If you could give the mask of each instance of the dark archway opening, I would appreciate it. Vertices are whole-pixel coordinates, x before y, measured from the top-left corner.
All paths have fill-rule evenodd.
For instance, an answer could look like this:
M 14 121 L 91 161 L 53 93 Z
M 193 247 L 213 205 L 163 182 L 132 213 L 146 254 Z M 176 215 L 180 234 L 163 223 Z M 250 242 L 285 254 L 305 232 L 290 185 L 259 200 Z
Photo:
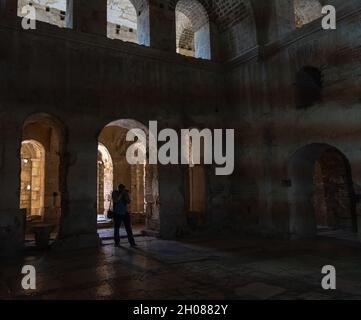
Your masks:
M 59 232 L 62 209 L 62 198 L 64 190 L 64 175 L 62 172 L 62 164 L 64 152 L 64 127 L 59 121 L 50 115 L 42 114 L 36 114 L 29 117 L 25 122 L 23 126 L 20 153 L 21 163 L 19 207 L 26 210 L 26 242 L 30 244 L 39 237 L 39 239 L 49 233 L 50 241 L 55 240 Z M 40 241 L 36 244 L 40 245 Z
M 291 160 L 288 168 L 292 183 L 289 194 L 290 218 L 290 232 L 292 237 L 312 237 L 318 235 L 353 240 L 357 241 L 356 212 L 356 203 L 357 199 L 354 191 L 350 165 L 347 159 L 340 151 L 333 147 L 326 144 L 313 144 L 305 147 L 296 152 Z
M 131 202 L 128 207 L 131 217 L 134 235 L 147 234 L 158 234 L 160 229 L 159 202 L 158 171 L 157 166 L 145 163 L 139 164 L 129 164 L 126 155 L 128 147 L 134 143 L 126 141 L 126 137 L 129 130 L 134 129 L 141 129 L 148 136 L 148 129 L 141 123 L 135 120 L 129 119 L 121 119 L 110 123 L 103 128 L 98 138 L 97 184 L 98 233 L 103 240 L 109 238 L 113 238 L 113 223 L 107 219 L 106 214 L 111 204 L 111 193 L 120 184 L 124 184 L 130 192 L 130 198 Z M 120 235 L 125 236 L 125 231 L 122 227 Z

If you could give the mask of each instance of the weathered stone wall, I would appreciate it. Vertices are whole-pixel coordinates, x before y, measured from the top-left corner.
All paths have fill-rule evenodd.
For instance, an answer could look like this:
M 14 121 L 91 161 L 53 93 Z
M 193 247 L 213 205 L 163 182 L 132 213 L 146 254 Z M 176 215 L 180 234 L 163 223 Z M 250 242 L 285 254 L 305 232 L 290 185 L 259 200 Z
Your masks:
M 202 61 L 191 61 L 176 54 L 110 40 L 104 36 L 64 29 L 38 22 L 36 31 L 21 30 L 19 18 L 7 18 L 0 22 L 1 64 L 0 86 L 1 104 L 1 146 L 0 187 L 2 194 L 0 201 L 0 212 L 6 216 L 19 207 L 20 161 L 19 156 L 23 122 L 32 114 L 50 114 L 63 125 L 65 133 L 65 148 L 61 164 L 62 212 L 59 234 L 61 247 L 80 247 L 97 244 L 97 226 L 96 222 L 97 168 L 98 136 L 103 127 L 110 122 L 119 119 L 135 119 L 146 125 L 149 120 L 158 120 L 159 130 L 166 127 L 178 129 L 192 127 L 222 128 L 222 96 L 220 88 L 221 79 L 218 75 L 218 66 Z M 186 220 L 185 205 L 184 178 L 186 167 L 180 166 L 159 167 L 160 219 L 160 233 L 165 238 L 170 238 L 181 232 Z M 151 206 L 159 206 L 159 199 L 155 199 Z
M 146 15 L 150 22 L 149 48 L 106 39 L 106 8 L 93 1 L 86 6 L 79 0 L 74 15 L 74 30 L 61 29 L 38 22 L 37 30 L 25 31 L 20 28 L 20 20 L 10 14 L 2 18 L 0 25 L 0 82 L 0 154 L 0 188 L 3 195 L 0 200 L 1 221 L 10 221 L 14 236 L 20 233 L 10 215 L 19 212 L 20 145 L 22 138 L 22 126 L 27 117 L 35 113 L 50 113 L 62 123 L 65 133 L 65 144 L 60 167 L 60 178 L 62 210 L 59 245 L 77 247 L 97 244 L 96 230 L 97 156 L 99 133 L 106 124 L 118 119 L 134 119 L 146 125 L 149 120 L 158 120 L 159 128 L 236 128 L 236 170 L 232 176 L 216 177 L 212 166 L 205 166 L 207 217 L 210 226 L 225 231 L 227 227 L 271 235 L 291 237 L 301 231 L 312 235 L 311 216 L 306 223 L 299 215 L 300 208 L 292 209 L 297 199 L 311 203 L 308 187 L 316 159 L 327 146 L 336 147 L 350 162 L 355 191 L 361 183 L 360 149 L 356 143 L 360 138 L 360 70 L 361 17 L 359 1 L 331 1 L 339 6 L 337 31 L 323 31 L 318 20 L 296 30 L 293 1 L 271 0 L 261 11 L 256 1 L 242 2 L 236 11 L 240 15 L 229 17 L 220 1 L 216 1 L 210 25 L 211 49 L 218 47 L 223 64 L 196 60 L 176 55 L 174 3 L 169 7 L 157 2 L 152 3 Z M 159 199 L 153 199 L 153 206 L 160 206 L 160 234 L 166 239 L 182 234 L 186 222 L 187 198 L 185 182 L 188 168 L 184 166 L 158 166 Z M 320 70 L 323 77 L 322 100 L 307 108 L 297 108 L 295 102 L 295 75 L 303 66 L 312 66 Z M 303 181 L 297 170 L 306 159 L 307 182 Z M 296 189 L 304 194 L 294 199 Z M 229 8 L 233 9 L 234 1 L 227 1 Z M 207 11 L 211 6 L 202 0 Z M 15 9 L 5 7 L 11 14 Z
M 252 223 L 238 224 L 260 233 L 290 236 L 290 207 L 293 201 L 290 195 L 296 186 L 289 167 L 291 157 L 303 147 L 317 143 L 323 143 L 335 147 L 343 153 L 351 164 L 353 182 L 357 190 L 361 182 L 360 153 L 357 142 L 360 138 L 360 83 L 361 57 L 360 5 L 350 0 L 336 6 L 338 14 L 337 30 L 333 31 L 322 30 L 320 21 L 297 30 L 291 30 L 279 39 L 277 43 L 269 43 L 262 48 L 260 59 L 256 50 L 238 59 L 238 67 L 235 62 L 229 65 L 229 71 L 226 75 L 226 82 L 231 86 L 227 89 L 231 121 L 233 112 L 238 112 L 239 124 L 235 123 L 239 130 L 238 179 L 241 192 L 236 196 L 240 204 L 240 215 L 235 215 L 235 219 L 247 220 Z M 295 74 L 304 66 L 314 66 L 322 72 L 322 100 L 305 109 L 297 109 L 295 101 Z
M 316 220 L 318 226 L 349 228 L 353 228 L 352 209 L 352 183 L 348 168 L 348 165 L 342 155 L 336 149 L 331 149 L 324 152 L 316 163 L 315 173 L 314 178 L 315 182 L 314 201 Z

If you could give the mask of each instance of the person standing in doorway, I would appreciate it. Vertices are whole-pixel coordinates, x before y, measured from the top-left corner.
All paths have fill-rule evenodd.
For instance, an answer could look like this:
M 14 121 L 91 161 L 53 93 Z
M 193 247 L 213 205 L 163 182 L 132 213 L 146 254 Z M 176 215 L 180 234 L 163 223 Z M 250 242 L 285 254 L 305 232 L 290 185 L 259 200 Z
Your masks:
M 112 196 L 113 203 L 114 221 L 114 245 L 119 248 L 120 242 L 120 237 L 119 230 L 122 223 L 123 222 L 126 230 L 129 243 L 133 248 L 137 246 L 134 239 L 132 230 L 131 223 L 130 215 L 127 208 L 130 203 L 130 199 L 129 192 L 123 184 L 119 184 L 118 190 L 113 191 Z

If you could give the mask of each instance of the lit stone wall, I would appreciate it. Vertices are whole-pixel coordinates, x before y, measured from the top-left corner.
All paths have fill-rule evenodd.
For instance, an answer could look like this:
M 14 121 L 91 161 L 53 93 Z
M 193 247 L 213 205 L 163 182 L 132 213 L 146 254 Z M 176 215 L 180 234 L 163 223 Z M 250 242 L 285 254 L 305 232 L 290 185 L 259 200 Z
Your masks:
M 124 184 L 130 192 L 131 203 L 130 207 L 130 211 L 134 213 L 139 212 L 144 212 L 145 208 L 145 193 L 144 195 L 145 174 L 143 165 L 129 165 L 126 159 L 126 151 L 131 143 L 124 141 L 128 130 L 123 128 L 113 126 L 104 128 L 99 138 L 99 142 L 106 147 L 110 154 L 112 159 L 113 173 L 113 188 L 116 190 L 119 184 Z M 104 186 L 106 183 L 104 179 L 100 179 L 99 183 L 103 182 Z
M 109 152 L 105 146 L 99 143 L 98 148 L 98 165 L 97 184 L 98 188 L 97 190 L 98 194 L 97 203 L 97 211 L 99 215 L 105 215 L 109 209 L 111 204 L 111 194 L 114 189 L 113 184 L 113 162 L 111 156 Z
M 206 196 L 205 175 L 205 171 L 203 166 L 199 165 L 189 168 L 189 211 L 193 213 L 203 214 L 204 215 L 206 211 Z
M 43 216 L 44 212 L 44 199 L 45 159 L 45 151 L 42 145 L 35 141 L 23 141 L 21 149 L 21 163 L 22 167 L 20 187 L 20 209 L 26 209 L 28 216 Z
M 66 0 L 18 0 L 18 16 L 23 17 L 22 8 L 27 5 L 31 4 L 36 10 L 36 20 L 52 24 L 64 28 L 66 27 Z
M 190 19 L 181 12 L 177 11 L 176 14 L 176 36 L 177 52 L 180 54 L 195 57 L 194 38 L 194 33 Z
M 322 15 L 322 7 L 321 3 L 317 0 L 294 0 L 295 17 L 296 21 L 296 27 L 300 28 L 301 27 L 321 17 Z
M 32 158 L 32 176 L 36 178 L 32 180 L 32 199 L 36 198 L 35 194 L 39 193 L 42 198 L 40 208 L 42 209 L 36 211 L 38 215 L 42 215 L 44 222 L 50 223 L 58 225 L 61 213 L 61 199 L 62 195 L 60 189 L 60 164 L 61 144 L 60 133 L 55 125 L 49 120 L 42 121 L 36 121 L 26 124 L 23 129 L 23 133 L 22 137 L 23 141 L 36 141 L 32 144 L 24 144 L 28 146 L 36 146 L 29 150 L 42 150 L 36 152 L 45 156 L 31 156 L 35 158 L 35 162 Z M 23 182 L 21 188 L 23 190 Z M 24 163 L 21 165 L 24 167 Z
M 117 39 L 130 42 L 137 43 L 137 14 L 133 5 L 129 0 L 107 0 L 107 36 L 111 39 Z

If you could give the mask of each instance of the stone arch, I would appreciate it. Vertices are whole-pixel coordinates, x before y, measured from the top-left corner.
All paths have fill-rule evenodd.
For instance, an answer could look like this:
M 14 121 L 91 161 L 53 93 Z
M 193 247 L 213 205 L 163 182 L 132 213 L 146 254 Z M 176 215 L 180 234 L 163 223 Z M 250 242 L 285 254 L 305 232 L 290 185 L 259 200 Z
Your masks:
M 60 225 L 60 221 L 62 214 L 63 205 L 66 197 L 66 170 L 64 162 L 65 138 L 65 129 L 61 121 L 51 115 L 44 113 L 38 113 L 28 116 L 24 121 L 22 129 L 22 143 L 28 141 L 36 141 L 43 146 L 44 154 L 44 199 L 43 214 L 41 218 L 43 222 L 55 225 L 58 229 Z
M 159 232 L 160 225 L 159 200 L 158 170 L 157 165 L 151 165 L 147 163 L 134 165 L 130 165 L 126 160 L 126 152 L 128 147 L 134 143 L 126 141 L 126 135 L 129 130 L 136 129 L 141 129 L 147 136 L 147 142 L 149 138 L 148 128 L 139 121 L 131 119 L 121 119 L 108 123 L 99 134 L 98 141 L 104 145 L 108 149 L 113 161 L 113 185 L 116 186 L 121 183 L 125 184 L 131 190 L 131 212 L 145 216 L 145 229 Z M 133 222 L 140 219 L 138 215 L 134 215 Z M 144 150 L 145 154 L 148 151 Z
M 211 59 L 210 29 L 208 13 L 202 4 L 196 0 L 179 0 L 176 5 L 175 9 L 176 13 L 176 38 L 177 52 L 192 56 L 196 58 Z
M 337 165 L 342 166 L 343 174 L 336 178 L 344 180 L 344 186 L 348 193 L 349 206 L 347 214 L 350 218 L 350 224 L 355 225 L 355 207 L 353 187 L 352 177 L 350 165 L 347 159 L 341 151 L 331 145 L 320 143 L 314 143 L 301 148 L 292 155 L 288 164 L 288 173 L 291 183 L 288 195 L 289 210 L 290 214 L 289 219 L 289 225 L 291 237 L 311 237 L 317 235 L 317 220 L 315 204 L 315 173 L 317 163 L 327 151 L 338 155 L 340 161 Z
M 107 0 L 107 36 L 112 39 L 117 39 L 148 46 L 150 45 L 149 13 L 149 4 L 148 0 Z

